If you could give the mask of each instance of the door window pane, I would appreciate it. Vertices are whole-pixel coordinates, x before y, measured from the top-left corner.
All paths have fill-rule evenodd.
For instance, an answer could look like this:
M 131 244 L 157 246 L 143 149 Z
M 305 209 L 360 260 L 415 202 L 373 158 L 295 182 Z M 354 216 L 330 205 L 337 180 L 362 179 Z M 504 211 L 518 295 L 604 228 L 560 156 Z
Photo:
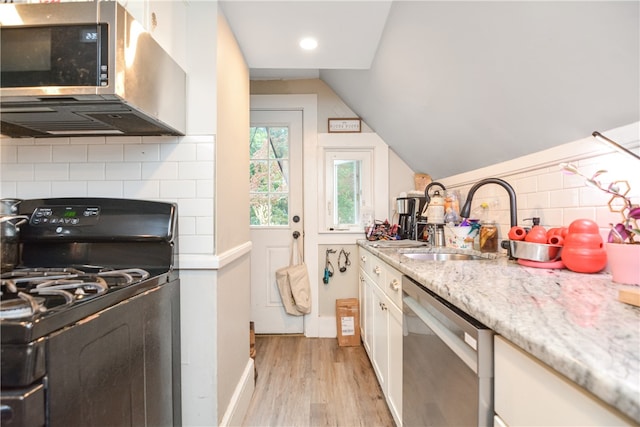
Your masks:
M 289 186 L 289 127 L 276 126 L 272 127 L 250 127 L 250 222 L 251 226 L 288 226 Z

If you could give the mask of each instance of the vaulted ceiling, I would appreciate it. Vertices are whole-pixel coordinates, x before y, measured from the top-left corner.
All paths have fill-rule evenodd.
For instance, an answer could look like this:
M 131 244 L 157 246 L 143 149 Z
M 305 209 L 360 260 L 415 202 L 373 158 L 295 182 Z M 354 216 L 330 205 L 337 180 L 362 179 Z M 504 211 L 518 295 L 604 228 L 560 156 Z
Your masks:
M 239 42 L 253 75 L 287 78 L 319 76 L 414 170 L 429 173 L 436 179 L 539 151 L 563 143 L 588 137 L 594 130 L 606 130 L 640 120 L 640 2 L 636 1 L 400 1 L 305 1 L 236 1 L 221 1 L 222 8 Z M 315 52 L 301 52 L 297 46 L 298 38 L 310 35 L 316 37 L 320 44 Z

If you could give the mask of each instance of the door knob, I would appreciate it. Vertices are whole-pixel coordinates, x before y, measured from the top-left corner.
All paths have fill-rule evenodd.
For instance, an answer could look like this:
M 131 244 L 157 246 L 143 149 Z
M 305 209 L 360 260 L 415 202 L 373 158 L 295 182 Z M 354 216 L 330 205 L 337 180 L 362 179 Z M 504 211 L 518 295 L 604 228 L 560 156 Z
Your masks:
M 298 239 L 300 237 L 300 233 L 298 231 L 294 231 L 293 234 L 292 233 L 294 239 Z

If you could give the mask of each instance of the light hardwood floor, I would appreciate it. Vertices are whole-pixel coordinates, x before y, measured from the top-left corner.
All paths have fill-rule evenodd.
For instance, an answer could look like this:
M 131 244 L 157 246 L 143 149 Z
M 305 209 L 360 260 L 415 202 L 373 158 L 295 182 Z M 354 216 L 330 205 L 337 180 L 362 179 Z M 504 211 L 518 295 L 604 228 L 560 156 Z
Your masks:
M 298 427 L 311 426 L 395 426 L 368 358 L 363 347 L 338 347 L 336 338 L 308 338 L 301 336 L 256 336 L 256 365 L 258 376 L 254 393 L 243 426 L 277 427 L 292 426 Z

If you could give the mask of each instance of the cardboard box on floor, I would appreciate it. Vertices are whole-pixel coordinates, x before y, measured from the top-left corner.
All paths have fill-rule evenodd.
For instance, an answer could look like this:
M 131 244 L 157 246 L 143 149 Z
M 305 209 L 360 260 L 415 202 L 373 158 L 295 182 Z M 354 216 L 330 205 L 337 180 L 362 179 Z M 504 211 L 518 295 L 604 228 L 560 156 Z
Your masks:
M 358 298 L 350 298 L 348 299 L 336 299 L 336 306 L 337 336 L 339 346 L 360 346 L 360 325 L 359 302 Z

